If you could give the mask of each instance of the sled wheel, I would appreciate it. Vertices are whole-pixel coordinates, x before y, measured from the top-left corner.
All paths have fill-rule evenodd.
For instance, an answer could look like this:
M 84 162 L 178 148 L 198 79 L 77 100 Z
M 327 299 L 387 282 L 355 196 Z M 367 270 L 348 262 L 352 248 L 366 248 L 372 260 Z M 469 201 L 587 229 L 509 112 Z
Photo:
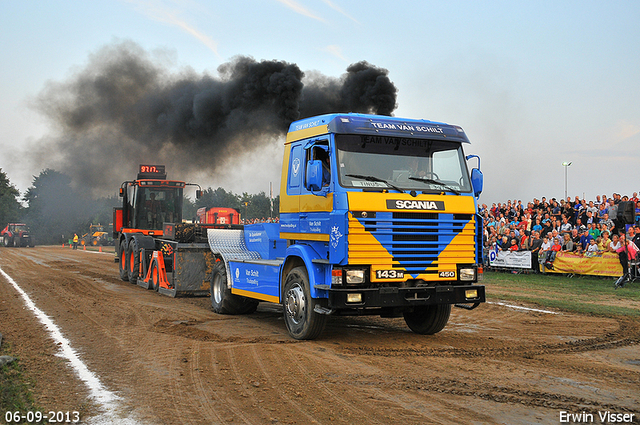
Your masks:
M 127 258 L 126 251 L 126 247 L 124 241 L 119 244 L 118 252 L 119 264 L 119 274 L 122 281 L 128 281 Z
M 133 238 L 130 242 L 127 252 L 128 262 L 127 260 L 128 279 L 131 284 L 136 284 L 139 277 L 140 271 L 140 251 L 137 239 Z
M 151 266 L 150 274 L 151 272 L 151 285 L 150 289 L 152 289 L 157 292 L 158 291 L 160 286 L 159 283 L 160 283 L 159 268 L 157 260 L 153 259 Z

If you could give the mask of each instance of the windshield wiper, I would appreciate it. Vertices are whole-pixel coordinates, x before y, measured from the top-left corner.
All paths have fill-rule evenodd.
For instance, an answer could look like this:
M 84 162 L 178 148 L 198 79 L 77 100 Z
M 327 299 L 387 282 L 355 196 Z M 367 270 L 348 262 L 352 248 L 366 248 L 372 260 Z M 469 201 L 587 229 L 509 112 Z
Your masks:
M 345 176 L 347 177 L 351 177 L 374 182 L 381 182 L 386 184 L 390 187 L 402 193 L 405 191 L 396 186 L 386 180 L 373 176 L 360 175 L 356 174 L 347 174 Z
M 438 185 L 451 192 L 452 192 L 457 195 L 460 195 L 460 191 L 457 190 L 452 188 L 444 183 L 436 180 L 426 178 L 410 177 L 409 178 L 410 180 L 422 182 L 426 184 L 434 184 Z

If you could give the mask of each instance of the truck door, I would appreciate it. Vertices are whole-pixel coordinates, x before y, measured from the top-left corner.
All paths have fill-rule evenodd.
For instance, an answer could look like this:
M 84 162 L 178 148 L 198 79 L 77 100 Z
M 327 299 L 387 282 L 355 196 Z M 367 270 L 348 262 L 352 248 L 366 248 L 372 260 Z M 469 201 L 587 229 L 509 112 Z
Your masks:
M 285 154 L 284 162 L 283 166 L 288 167 L 286 176 L 283 172 L 283 180 L 286 179 L 286 186 L 283 184 L 284 191 L 281 190 L 280 211 L 280 225 L 281 237 L 287 239 L 295 239 L 300 230 L 300 220 L 299 211 L 301 190 L 303 185 L 304 161 L 304 150 L 301 142 L 290 146 L 288 154 Z
M 321 139 L 308 142 L 304 147 L 304 160 L 305 172 L 303 175 L 304 183 L 300 190 L 300 233 L 308 235 L 300 239 L 318 240 L 328 241 L 330 230 L 330 214 L 333 208 L 333 196 L 329 189 L 332 183 L 332 169 L 335 168 L 332 164 L 328 139 Z M 322 188 L 315 190 L 311 188 L 306 180 L 308 178 L 307 167 L 313 166 L 312 162 L 316 162 L 316 167 L 320 161 L 322 172 Z

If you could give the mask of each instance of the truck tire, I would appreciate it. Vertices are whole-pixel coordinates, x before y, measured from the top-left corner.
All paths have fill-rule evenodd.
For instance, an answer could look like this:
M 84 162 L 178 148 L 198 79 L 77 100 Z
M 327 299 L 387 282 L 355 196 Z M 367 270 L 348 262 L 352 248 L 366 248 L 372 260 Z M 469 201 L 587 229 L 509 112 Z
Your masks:
M 228 314 L 232 315 L 239 314 L 252 314 L 257 308 L 259 301 L 253 299 L 232 294 L 227 284 L 227 275 L 224 261 L 217 261 L 213 268 L 210 281 L 211 305 L 214 312 L 218 314 Z
M 127 262 L 126 247 L 124 239 L 118 246 L 119 270 L 119 274 L 122 281 L 128 281 L 128 273 Z
M 128 279 L 131 284 L 137 284 L 137 281 L 140 274 L 140 250 L 137 239 L 133 237 L 130 242 L 127 251 Z
M 446 325 L 450 316 L 451 308 L 451 304 L 440 304 L 438 305 L 421 306 L 413 308 L 413 311 L 404 312 L 404 319 L 409 328 L 415 333 L 425 335 L 431 335 L 440 332 Z
M 3 243 L 5 247 L 9 247 L 13 244 L 12 243 L 11 239 L 9 235 L 5 234 L 3 239 Z
M 301 266 L 292 269 L 287 275 L 284 286 L 282 299 L 284 314 L 284 320 L 290 335 L 295 339 L 300 340 L 309 340 L 317 338 L 324 329 L 327 319 L 326 315 L 317 313 L 314 309 L 317 301 L 310 297 L 310 285 L 307 271 L 305 267 Z

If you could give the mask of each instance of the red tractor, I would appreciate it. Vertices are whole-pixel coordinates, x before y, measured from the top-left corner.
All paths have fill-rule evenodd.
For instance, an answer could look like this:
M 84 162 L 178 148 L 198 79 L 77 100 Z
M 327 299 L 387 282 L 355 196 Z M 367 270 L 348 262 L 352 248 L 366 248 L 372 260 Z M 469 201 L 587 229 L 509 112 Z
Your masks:
M 4 247 L 23 247 L 27 246 L 31 247 L 35 246 L 34 241 L 26 224 L 18 223 L 9 223 L 0 233 Z

